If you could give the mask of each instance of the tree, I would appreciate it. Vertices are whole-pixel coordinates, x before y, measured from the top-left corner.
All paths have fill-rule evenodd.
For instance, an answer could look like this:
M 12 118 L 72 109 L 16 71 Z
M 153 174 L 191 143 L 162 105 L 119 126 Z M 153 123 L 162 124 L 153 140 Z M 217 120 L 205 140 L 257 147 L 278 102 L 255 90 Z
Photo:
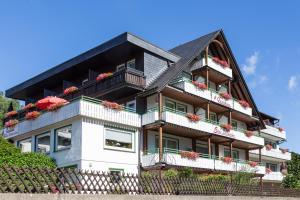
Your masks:
M 0 131 L 3 127 L 3 122 L 5 114 L 6 113 L 8 108 L 10 107 L 8 106 L 12 103 L 14 110 L 18 110 L 20 107 L 20 105 L 18 101 L 16 100 L 10 99 L 5 97 L 3 93 L 3 92 L 0 91 Z
M 287 162 L 288 167 L 288 171 L 289 175 L 287 175 L 284 179 L 282 183 L 283 187 L 296 188 L 300 188 L 300 155 L 294 152 L 292 152 L 291 155 L 291 160 Z

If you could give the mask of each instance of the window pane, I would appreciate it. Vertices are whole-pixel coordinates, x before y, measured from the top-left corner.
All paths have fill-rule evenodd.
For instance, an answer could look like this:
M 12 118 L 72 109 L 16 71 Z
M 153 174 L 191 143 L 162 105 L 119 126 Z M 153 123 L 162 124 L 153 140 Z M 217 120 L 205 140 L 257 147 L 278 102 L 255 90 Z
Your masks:
M 125 131 L 116 129 L 112 129 L 108 128 L 110 129 L 105 129 L 105 145 L 107 146 L 114 147 L 118 148 L 129 149 L 133 150 L 133 132 Z
M 232 124 L 231 124 L 234 130 L 237 130 L 237 121 L 232 121 Z
M 31 138 L 27 139 L 24 140 L 20 141 L 19 142 L 19 147 L 21 150 L 21 152 L 31 152 L 32 143 Z
M 215 113 L 210 113 L 210 120 L 214 122 L 217 122 L 217 117 Z
M 187 112 L 187 106 L 182 104 L 177 104 L 177 110 L 183 112 Z
M 197 144 L 196 147 L 196 152 L 204 154 L 208 154 L 208 146 L 203 144 Z
M 235 150 L 233 150 L 232 153 L 234 155 L 232 155 L 234 159 L 239 159 L 239 152 Z M 226 149 L 224 151 L 224 157 L 230 157 L 231 155 L 230 154 L 230 150 Z
M 135 59 L 131 60 L 127 62 L 127 66 L 128 68 L 132 68 L 135 69 L 136 68 L 135 63 Z
M 175 140 L 167 140 L 167 148 L 172 149 L 177 149 L 177 141 Z
M 69 148 L 71 146 L 71 142 L 72 130 L 71 126 L 69 126 L 67 127 L 61 128 L 56 130 L 56 150 L 60 150 L 62 149 Z
M 37 143 L 36 146 L 36 152 L 45 153 L 49 153 L 50 151 L 50 133 L 48 133 L 43 135 L 37 136 L 36 143 Z
M 175 102 L 169 101 L 171 100 L 166 100 L 166 104 L 165 102 L 167 108 L 170 108 L 175 110 Z

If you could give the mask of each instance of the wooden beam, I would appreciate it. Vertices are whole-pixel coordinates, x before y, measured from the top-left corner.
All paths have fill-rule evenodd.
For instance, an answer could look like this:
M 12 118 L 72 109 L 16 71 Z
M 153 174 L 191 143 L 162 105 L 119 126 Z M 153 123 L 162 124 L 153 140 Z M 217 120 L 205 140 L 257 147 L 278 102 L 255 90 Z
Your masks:
M 209 121 L 210 117 L 210 103 L 207 103 L 206 110 L 206 117 Z
M 148 144 L 148 133 L 147 129 L 144 129 L 143 127 L 143 153 L 145 154 L 147 150 Z
M 206 84 L 208 88 L 209 86 L 209 68 L 206 68 Z
M 228 92 L 231 96 L 232 95 L 231 92 L 231 80 L 229 80 L 228 83 Z
M 163 120 L 162 119 L 163 105 L 162 94 L 160 91 L 158 94 L 158 102 L 159 116 L 159 120 Z
M 245 150 L 245 156 L 246 160 L 249 160 L 249 150 Z
M 259 148 L 259 160 L 260 164 L 262 162 L 262 158 L 261 149 L 263 148 Z
M 230 145 L 230 157 L 233 158 L 233 142 L 231 140 Z
M 162 162 L 163 160 L 163 131 L 161 125 L 159 128 L 159 162 Z
M 211 158 L 211 137 L 208 137 L 208 150 L 209 158 Z

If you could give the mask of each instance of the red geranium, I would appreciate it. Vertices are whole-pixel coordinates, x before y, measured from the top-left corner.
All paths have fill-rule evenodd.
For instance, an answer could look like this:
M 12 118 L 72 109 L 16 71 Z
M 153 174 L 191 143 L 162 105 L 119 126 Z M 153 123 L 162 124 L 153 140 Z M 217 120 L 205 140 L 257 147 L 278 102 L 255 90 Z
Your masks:
M 102 73 L 97 76 L 96 80 L 99 81 L 100 81 L 109 77 L 113 76 L 113 73 L 109 72 L 107 73 Z
M 265 146 L 267 151 L 270 151 L 272 149 L 272 145 L 268 144 L 266 145 Z
M 249 108 L 250 106 L 248 102 L 244 100 L 240 100 L 238 101 L 241 106 L 245 108 Z
M 193 84 L 199 89 L 204 90 L 208 88 L 206 84 L 195 81 L 192 81 Z
M 232 125 L 228 124 L 223 124 L 220 126 L 228 132 L 231 130 L 232 130 Z
M 197 122 L 200 121 L 200 116 L 192 113 L 187 113 L 186 116 L 189 120 L 193 122 Z
M 122 106 L 117 103 L 114 102 L 104 101 L 103 100 L 102 104 L 104 107 L 116 110 L 121 110 L 124 108 Z
M 65 89 L 64 91 L 64 95 L 67 95 L 75 92 L 78 91 L 78 88 L 74 86 L 72 86 L 70 87 Z
M 5 118 L 9 118 L 14 116 L 18 114 L 17 111 L 9 111 L 11 112 L 7 112 L 5 115 Z
M 266 174 L 270 174 L 272 171 L 270 168 L 266 168 Z
M 233 162 L 233 158 L 229 157 L 223 157 L 223 159 L 222 159 L 224 163 L 229 164 L 232 162 Z
M 249 165 L 252 167 L 255 167 L 259 164 L 257 162 L 253 161 L 249 161 Z
M 28 111 L 30 109 L 35 107 L 35 105 L 36 104 L 31 103 L 27 104 L 24 108 L 23 106 L 23 110 Z
M 60 102 L 52 104 L 47 107 L 47 111 L 55 111 L 64 106 L 65 104 L 66 106 L 66 103 Z
M 226 100 L 228 100 L 232 98 L 231 95 L 226 92 L 222 92 L 221 94 L 220 92 L 220 96 L 224 98 Z
M 195 160 L 199 157 L 199 153 L 196 152 L 182 151 L 181 150 L 180 154 L 182 158 L 186 158 L 191 160 Z
M 25 117 L 26 120 L 33 120 L 39 117 L 40 116 L 40 112 L 36 111 L 31 111 L 33 112 L 28 112 Z
M 213 61 L 221 65 L 223 65 L 221 66 L 225 68 L 229 67 L 229 63 L 228 65 L 227 61 L 219 59 L 218 57 L 213 57 L 213 59 L 212 57 Z
M 11 128 L 16 126 L 19 122 L 19 121 L 15 119 L 12 119 L 8 121 L 5 123 L 5 128 Z
M 254 135 L 254 132 L 249 130 L 247 130 L 244 132 L 247 137 L 250 137 Z
M 277 129 L 281 132 L 285 131 L 284 130 L 284 128 L 280 127 Z

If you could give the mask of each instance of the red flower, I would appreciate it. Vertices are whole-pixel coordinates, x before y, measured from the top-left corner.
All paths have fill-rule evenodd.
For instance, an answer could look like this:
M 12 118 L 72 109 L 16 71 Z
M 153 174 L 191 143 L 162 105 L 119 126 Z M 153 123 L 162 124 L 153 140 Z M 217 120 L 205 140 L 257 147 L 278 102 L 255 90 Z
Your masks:
M 5 123 L 5 128 L 11 128 L 16 126 L 19 122 L 19 121 L 15 119 L 12 119 L 8 121 Z
M 247 130 L 244 132 L 247 137 L 250 137 L 254 135 L 254 132 L 249 130 Z
M 248 102 L 244 100 L 240 100 L 238 101 L 241 106 L 245 108 L 249 108 L 250 106 Z
M 191 160 L 195 160 L 199 157 L 199 153 L 195 152 L 183 151 L 180 152 L 181 158 L 186 158 Z
M 192 81 L 192 82 L 198 89 L 205 90 L 208 88 L 206 84 L 195 81 Z
M 270 151 L 272 149 L 272 145 L 268 144 L 266 145 L 265 146 L 267 151 Z
M 39 117 L 40 116 L 40 112 L 36 111 L 31 111 L 33 112 L 28 112 L 25 117 L 26 120 L 33 120 Z
M 64 91 L 64 95 L 67 95 L 75 92 L 78 91 L 78 88 L 74 86 L 72 86 L 70 87 L 65 89 Z
M 52 104 L 47 107 L 47 111 L 55 111 L 62 107 L 63 106 L 67 104 L 63 102 L 59 102 L 57 103 Z
M 255 167 L 259 164 L 258 163 L 254 161 L 249 161 L 248 164 L 252 167 L 254 168 Z
M 233 161 L 233 158 L 229 157 L 223 157 L 222 159 L 224 163 L 229 164 Z
M 224 98 L 226 100 L 228 100 L 232 98 L 231 95 L 226 92 L 222 92 L 221 94 L 220 92 L 220 96 Z
M 116 110 L 121 110 L 124 108 L 122 106 L 117 103 L 114 102 L 104 101 L 103 100 L 102 104 L 104 107 Z
M 35 105 L 36 104 L 31 103 L 27 104 L 24 108 L 23 106 L 23 110 L 28 111 L 30 109 L 35 107 Z
M 96 80 L 99 81 L 100 81 L 109 77 L 113 76 L 113 73 L 109 72 L 107 73 L 102 73 L 97 76 Z
M 232 125 L 228 124 L 223 124 L 220 126 L 228 132 L 231 130 L 232 130 Z
M 287 153 L 288 152 L 290 151 L 287 149 L 280 149 L 283 154 Z
M 9 111 L 11 112 L 7 112 L 5 115 L 5 118 L 9 118 L 14 116 L 18 114 L 17 111 Z
M 187 113 L 186 116 L 189 120 L 193 122 L 197 122 L 200 121 L 200 116 L 192 113 Z
M 285 131 L 284 128 L 280 127 L 277 129 L 281 132 Z
M 270 174 L 272 171 L 270 168 L 266 168 L 266 174 Z
M 226 61 L 222 60 L 221 61 L 218 57 L 214 57 L 212 58 L 214 62 L 219 64 L 223 66 L 222 67 L 226 68 L 230 66 L 229 65 Z

